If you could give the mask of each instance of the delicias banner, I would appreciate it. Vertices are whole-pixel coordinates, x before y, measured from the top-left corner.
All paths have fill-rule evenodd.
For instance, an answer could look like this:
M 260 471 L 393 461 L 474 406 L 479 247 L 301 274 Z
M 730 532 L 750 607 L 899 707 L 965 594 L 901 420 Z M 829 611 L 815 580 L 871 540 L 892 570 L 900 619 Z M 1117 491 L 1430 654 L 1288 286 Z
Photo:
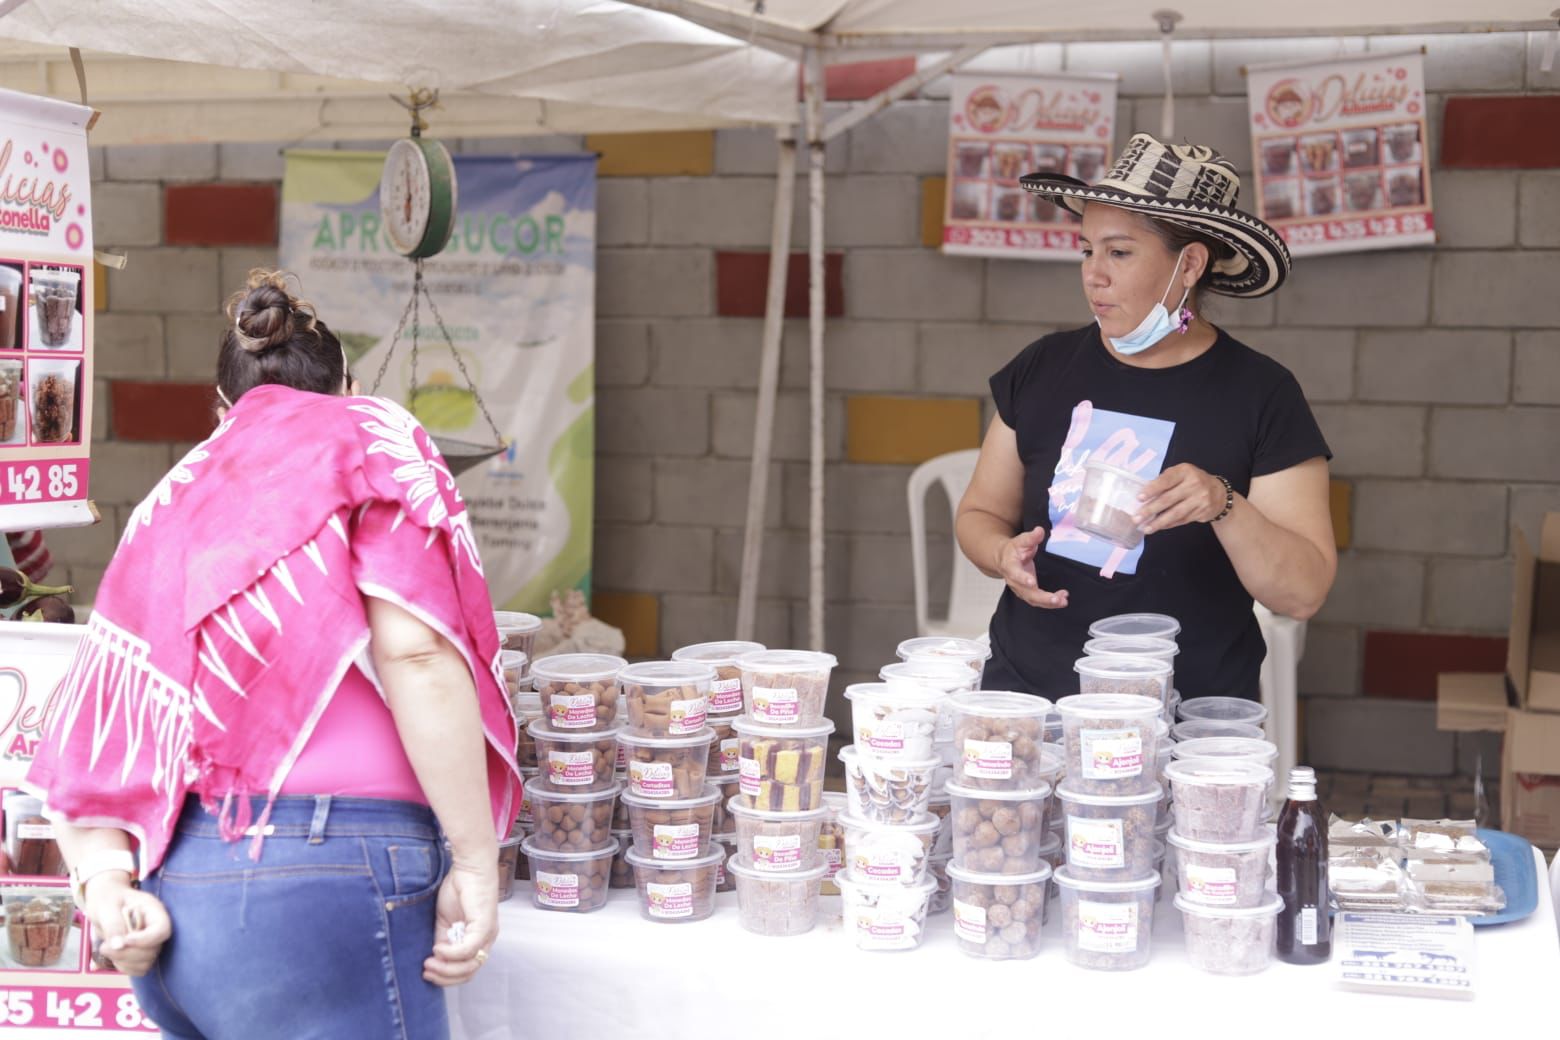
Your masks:
M 952 78 L 948 168 L 942 249 L 945 254 L 1076 260 L 1078 256 L 1078 220 L 1073 214 L 1023 190 L 1017 178 L 1030 173 L 1064 173 L 1092 183 L 1106 172 L 1113 140 L 1117 77 L 1039 76 L 992 76 L 957 73 Z
M 595 163 L 592 155 L 501 157 L 456 156 L 458 204 L 453 235 L 445 251 L 425 263 L 425 279 L 454 348 L 448 344 L 425 299 L 421 306 L 414 400 L 410 326 L 392 354 L 391 341 L 412 292 L 413 265 L 390 248 L 380 223 L 378 188 L 384 152 L 296 151 L 288 153 L 283 191 L 281 266 L 300 275 L 303 293 L 339 335 L 366 393 L 384 369 L 378 393 L 408 406 L 432 433 L 485 445 L 494 438 L 461 369 L 469 374 L 510 449 L 460 477 L 496 607 L 548 614 L 551 591 L 589 589 L 592 523 L 594 431 Z
M 1430 190 L 1422 53 L 1372 54 L 1320 63 L 1269 65 L 1248 69 L 1248 94 L 1260 216 L 1281 231 L 1294 255 L 1370 250 L 1433 243 L 1435 239 Z

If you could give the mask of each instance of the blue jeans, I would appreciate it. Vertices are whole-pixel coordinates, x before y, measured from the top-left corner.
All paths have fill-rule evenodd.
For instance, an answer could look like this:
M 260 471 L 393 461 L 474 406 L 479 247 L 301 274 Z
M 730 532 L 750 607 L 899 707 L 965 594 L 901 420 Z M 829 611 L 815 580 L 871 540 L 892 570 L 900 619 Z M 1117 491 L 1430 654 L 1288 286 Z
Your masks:
M 258 862 L 249 858 L 251 838 L 229 844 L 220 838 L 217 819 L 190 798 L 165 861 L 143 886 L 167 905 L 174 929 L 151 972 L 132 983 L 143 1010 L 171 1040 L 445 1040 L 450 1032 L 443 991 L 422 979 L 422 962 L 430 955 L 434 939 L 436 894 L 449 865 L 435 818 L 427 807 L 392 800 L 296 796 L 276 800 Z M 254 799 L 254 819 L 259 819 L 264 799 Z

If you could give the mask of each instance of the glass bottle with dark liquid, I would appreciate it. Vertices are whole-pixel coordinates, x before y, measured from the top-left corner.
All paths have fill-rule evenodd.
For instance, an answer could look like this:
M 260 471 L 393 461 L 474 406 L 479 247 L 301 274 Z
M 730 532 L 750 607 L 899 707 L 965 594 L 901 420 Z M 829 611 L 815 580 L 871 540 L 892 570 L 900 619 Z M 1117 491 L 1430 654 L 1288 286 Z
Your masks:
M 1329 961 L 1331 948 L 1326 815 L 1316 794 L 1315 771 L 1309 767 L 1295 767 L 1289 774 L 1289 796 L 1278 817 L 1276 854 L 1277 890 L 1284 902 L 1277 919 L 1276 951 L 1281 960 L 1297 964 L 1314 964 Z

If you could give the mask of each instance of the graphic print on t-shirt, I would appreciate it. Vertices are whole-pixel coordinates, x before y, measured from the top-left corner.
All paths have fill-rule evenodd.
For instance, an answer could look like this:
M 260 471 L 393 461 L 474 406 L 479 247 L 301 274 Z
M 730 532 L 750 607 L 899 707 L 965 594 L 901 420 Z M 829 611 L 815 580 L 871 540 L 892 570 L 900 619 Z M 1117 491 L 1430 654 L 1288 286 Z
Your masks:
M 1098 568 L 1107 579 L 1118 573 L 1134 574 L 1143 552 L 1143 543 L 1129 551 L 1077 528 L 1074 519 L 1082 489 L 1085 464 L 1092 458 L 1150 479 L 1159 474 L 1176 424 L 1172 422 L 1096 408 L 1087 399 L 1076 404 L 1068 433 L 1061 450 L 1049 494 L 1048 510 L 1052 531 L 1044 544 L 1046 552 Z

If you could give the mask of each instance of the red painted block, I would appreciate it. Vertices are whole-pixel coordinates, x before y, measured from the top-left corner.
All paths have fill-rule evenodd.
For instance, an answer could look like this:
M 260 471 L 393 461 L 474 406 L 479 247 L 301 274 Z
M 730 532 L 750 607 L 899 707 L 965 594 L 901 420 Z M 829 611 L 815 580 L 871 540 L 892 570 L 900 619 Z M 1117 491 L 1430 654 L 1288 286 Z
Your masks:
M 274 246 L 278 240 L 278 192 L 275 184 L 208 183 L 198 184 L 168 185 L 164 191 L 165 242 L 170 245 L 201 246 Z
M 832 65 L 825 67 L 826 99 L 837 101 L 866 100 L 917 72 L 917 63 L 914 56 Z
M 1372 631 L 1366 633 L 1363 674 L 1363 694 L 1374 697 L 1431 701 L 1436 698 L 1437 676 L 1444 672 L 1504 673 L 1507 643 L 1506 638 L 1430 633 Z
M 716 256 L 717 291 L 717 314 L 728 317 L 763 317 L 767 295 L 770 258 L 768 252 L 718 252 Z M 785 301 L 785 316 L 804 319 L 809 313 L 808 258 L 806 253 L 793 253 L 789 260 Z M 844 316 L 843 253 L 825 253 L 825 313 L 830 317 Z
M 216 426 L 214 407 L 217 401 L 213 386 L 208 383 L 170 383 L 115 380 L 110 385 L 112 426 L 114 437 L 119 440 L 151 442 L 193 442 L 205 439 Z
M 1440 166 L 1450 169 L 1531 169 L 1560 167 L 1560 135 L 1554 131 L 1560 124 L 1560 96 L 1549 94 L 1529 96 L 1453 97 L 1446 100 Z

